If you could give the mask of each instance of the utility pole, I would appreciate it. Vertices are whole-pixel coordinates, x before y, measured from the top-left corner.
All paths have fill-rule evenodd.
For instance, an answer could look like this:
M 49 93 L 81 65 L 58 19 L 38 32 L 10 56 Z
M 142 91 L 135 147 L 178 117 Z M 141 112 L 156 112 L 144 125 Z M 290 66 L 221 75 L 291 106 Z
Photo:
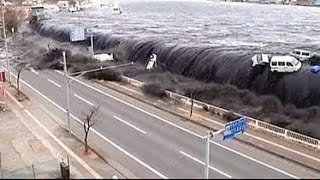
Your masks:
M 93 40 L 93 33 L 91 28 L 90 32 L 91 31 L 90 37 L 92 38 L 90 38 L 91 44 L 91 51 L 92 59 L 94 57 L 94 53 Z
M 8 48 L 7 44 L 6 31 L 5 19 L 4 6 L 5 0 L 3 0 L 1 7 L 2 13 L 2 20 L 3 32 L 5 47 L 5 53 L 7 66 L 9 77 L 9 83 L 11 86 L 11 76 L 10 65 L 8 55 Z
M 81 72 L 71 73 L 73 74 L 68 75 L 67 66 L 66 58 L 66 54 L 64 50 L 62 53 L 63 55 L 64 71 L 65 79 L 66 93 L 67 105 L 66 114 L 67 112 L 68 130 L 71 135 L 70 115 L 70 100 L 69 87 L 69 83 L 71 83 L 73 79 L 76 79 L 80 77 L 86 73 L 91 72 L 107 69 L 110 69 L 120 67 L 133 65 L 133 62 L 125 64 L 112 66 L 107 67 L 103 68 L 94 69 Z M 70 76 L 74 76 L 72 75 L 77 75 L 75 78 L 71 79 Z
M 210 150 L 210 138 L 214 137 L 212 136 L 214 135 L 210 132 L 207 132 L 207 136 L 205 137 L 206 141 L 206 145 L 205 158 L 205 172 L 204 170 L 205 175 L 205 179 L 208 179 L 209 177 L 209 166 Z
M 69 133 L 71 134 L 70 118 L 70 104 L 69 89 L 69 84 L 68 80 L 69 81 L 68 77 L 67 66 L 66 59 L 66 55 L 65 51 L 63 51 L 63 55 L 64 67 L 65 81 L 66 91 L 67 107 L 66 111 L 67 115 L 68 129 Z
M 206 141 L 205 158 L 205 169 L 204 171 L 205 175 L 205 179 L 209 179 L 209 171 L 210 163 L 209 165 L 210 161 L 210 139 L 219 134 L 224 132 L 225 130 L 225 128 L 223 128 L 215 132 L 212 132 L 208 131 L 206 136 L 204 138 Z

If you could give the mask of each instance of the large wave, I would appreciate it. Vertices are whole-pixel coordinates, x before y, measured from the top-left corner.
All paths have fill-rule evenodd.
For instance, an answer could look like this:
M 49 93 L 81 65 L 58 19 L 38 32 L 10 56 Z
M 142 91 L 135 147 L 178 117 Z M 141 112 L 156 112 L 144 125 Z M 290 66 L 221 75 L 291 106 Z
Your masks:
M 255 53 L 242 52 L 238 50 L 226 49 L 219 47 L 195 47 L 178 44 L 173 45 L 159 41 L 139 40 L 103 34 L 95 34 L 94 39 L 94 44 L 95 50 L 106 51 L 111 51 L 118 57 L 122 59 L 146 64 L 152 52 L 158 55 L 158 64 L 165 70 L 181 75 L 194 78 L 206 82 L 215 82 L 221 84 L 230 84 L 242 89 L 248 89 L 258 94 L 269 95 L 275 95 L 285 103 L 291 103 L 300 108 L 309 107 L 315 105 L 320 105 L 320 92 L 318 87 L 320 87 L 320 79 L 319 75 L 314 74 L 307 70 L 301 70 L 296 73 L 290 73 L 286 74 L 280 73 L 272 73 L 267 66 L 258 66 L 254 68 L 251 67 L 251 58 Z M 69 41 L 70 29 L 60 29 L 57 27 L 47 26 L 39 21 L 31 23 L 31 27 L 43 36 L 50 37 L 56 40 L 63 41 Z M 81 44 L 87 44 L 90 42 L 85 42 Z

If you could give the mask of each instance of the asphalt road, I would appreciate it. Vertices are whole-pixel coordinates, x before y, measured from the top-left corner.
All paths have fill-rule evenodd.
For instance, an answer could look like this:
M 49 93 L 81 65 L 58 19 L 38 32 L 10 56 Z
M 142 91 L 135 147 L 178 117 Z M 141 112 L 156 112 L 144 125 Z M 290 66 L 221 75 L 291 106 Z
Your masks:
M 206 134 L 207 130 L 204 128 L 189 122 L 183 121 L 178 117 L 168 113 L 95 83 L 84 80 L 71 82 L 70 89 L 71 113 L 81 120 L 94 105 L 100 107 L 97 117 L 97 121 L 93 128 L 101 134 L 122 147 L 127 152 L 136 158 L 115 159 L 140 178 L 204 178 L 204 163 L 205 140 L 201 138 Z M 306 170 L 299 166 L 272 155 L 247 146 L 236 141 L 232 141 L 223 142 L 221 136 L 216 136 L 210 146 L 210 178 L 300 178 L 301 176 L 314 177 L 319 177 L 317 173 L 306 173 Z M 50 99 L 58 105 L 65 109 L 66 103 L 64 76 L 59 72 L 48 70 L 42 71 L 23 71 L 21 77 L 24 81 L 23 86 L 28 84 Z M 141 160 L 140 165 L 131 162 L 137 159 Z M 65 118 L 65 116 L 60 114 L 61 118 Z M 29 92 L 24 92 L 28 95 Z

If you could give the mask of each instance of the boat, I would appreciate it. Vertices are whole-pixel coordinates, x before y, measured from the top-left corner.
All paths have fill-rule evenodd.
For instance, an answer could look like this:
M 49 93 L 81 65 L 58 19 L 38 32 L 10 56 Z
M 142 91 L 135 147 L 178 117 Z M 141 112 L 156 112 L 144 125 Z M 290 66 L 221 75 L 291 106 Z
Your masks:
M 119 3 L 118 5 L 117 3 L 113 5 L 112 14 L 121 14 L 122 12 L 121 7 L 120 9 Z

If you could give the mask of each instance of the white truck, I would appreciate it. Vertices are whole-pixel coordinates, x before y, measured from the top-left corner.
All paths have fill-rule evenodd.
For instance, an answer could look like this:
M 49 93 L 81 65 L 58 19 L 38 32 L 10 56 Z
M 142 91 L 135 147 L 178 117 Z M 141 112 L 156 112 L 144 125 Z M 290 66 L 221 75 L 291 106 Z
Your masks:
M 269 64 L 270 68 L 270 71 L 275 72 L 284 72 L 282 73 L 289 72 L 298 72 L 302 65 L 300 61 L 299 61 L 294 57 L 288 55 L 282 56 L 274 56 L 267 54 L 257 54 L 252 57 L 253 65 L 252 63 L 252 67 L 253 67 L 257 65 L 264 65 Z

